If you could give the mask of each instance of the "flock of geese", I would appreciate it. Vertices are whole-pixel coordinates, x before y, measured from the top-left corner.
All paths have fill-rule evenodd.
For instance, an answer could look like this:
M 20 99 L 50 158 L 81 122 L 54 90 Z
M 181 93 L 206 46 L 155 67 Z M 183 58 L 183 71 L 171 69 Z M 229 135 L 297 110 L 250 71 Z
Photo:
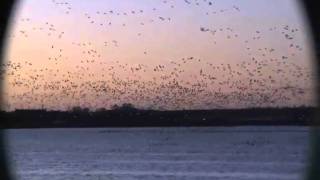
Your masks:
M 21 61 L 9 60 L 0 65 L 0 78 L 5 81 L 5 97 L 8 101 L 6 107 L 19 109 L 28 108 L 67 109 L 75 106 L 88 107 L 92 109 L 107 108 L 114 104 L 131 103 L 140 108 L 161 109 L 207 109 L 233 107 L 285 106 L 303 102 L 310 93 L 310 83 L 314 77 L 312 70 L 294 61 L 294 57 L 305 49 L 294 40 L 300 30 L 289 25 L 278 25 L 265 29 L 255 30 L 250 39 L 243 40 L 244 48 L 248 57 L 244 60 L 238 60 L 237 63 L 231 62 L 218 63 L 210 59 L 203 59 L 196 55 L 174 58 L 159 64 L 149 63 L 129 63 L 119 60 L 108 60 L 101 51 L 101 47 L 121 48 L 121 43 L 115 38 L 109 41 L 105 41 L 101 44 L 94 42 L 70 42 L 65 40 L 69 45 L 77 49 L 82 58 L 70 68 L 63 67 L 64 63 L 69 60 L 65 54 L 68 49 L 53 43 L 49 46 L 53 54 L 42 61 L 49 61 L 61 66 L 51 66 L 43 67 L 31 59 Z M 131 29 L 128 24 L 110 21 L 102 21 L 100 17 L 124 16 L 145 16 L 146 7 L 139 9 L 133 9 L 127 12 L 117 11 L 116 9 L 103 11 L 98 10 L 93 13 L 82 12 L 86 24 L 103 28 L 116 25 Z M 41 27 L 33 27 L 30 31 L 20 30 L 9 38 L 29 38 L 30 34 L 44 34 L 49 37 L 54 36 L 57 40 L 62 40 L 73 31 L 69 29 L 60 30 L 52 23 L 44 21 Z M 283 38 L 278 41 L 286 41 L 289 51 L 283 52 L 275 47 L 257 47 L 251 42 L 261 40 L 268 31 L 280 33 Z M 199 26 L 198 33 L 205 33 L 216 45 L 215 37 L 224 32 L 226 40 L 231 39 L 241 39 L 241 35 L 235 28 L 227 27 L 209 27 Z M 204 16 L 230 12 L 234 13 L 243 11 L 238 5 L 232 5 L 229 9 L 217 8 L 214 0 L 182 0 L 189 6 L 206 6 L 215 7 L 215 10 L 204 12 Z M 52 0 L 51 3 L 62 12 L 62 16 L 67 16 L 73 13 L 74 8 L 71 2 L 65 1 Z M 137 26 L 143 26 L 157 21 L 165 23 L 172 23 L 174 17 L 169 17 L 164 14 L 157 14 L 157 17 L 151 17 L 146 21 L 141 21 Z M 176 5 L 174 0 L 163 0 L 161 3 L 175 10 Z M 16 23 L 31 23 L 32 19 L 28 18 L 19 18 Z M 149 11 L 158 11 L 160 7 L 150 7 Z M 146 50 L 141 53 L 146 56 L 153 52 Z M 136 35 L 143 36 L 143 31 Z M 30 45 L 34 42 L 30 37 Z

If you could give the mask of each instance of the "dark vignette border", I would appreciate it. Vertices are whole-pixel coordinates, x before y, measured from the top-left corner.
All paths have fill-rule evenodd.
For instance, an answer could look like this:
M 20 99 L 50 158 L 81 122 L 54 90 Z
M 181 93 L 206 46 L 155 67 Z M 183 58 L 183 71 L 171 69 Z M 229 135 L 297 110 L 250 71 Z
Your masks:
M 313 37 L 313 44 L 315 55 L 315 61 L 314 63 L 317 75 L 317 81 L 316 92 L 320 92 L 319 77 L 320 79 L 320 31 L 319 8 L 318 4 L 316 0 L 300 0 L 300 4 L 304 9 L 308 19 L 309 19 L 309 23 L 310 27 Z M 309 155 L 310 165 L 308 168 L 307 173 L 307 180 L 319 180 L 320 178 L 320 127 L 319 129 L 320 121 L 320 111 L 319 107 L 320 101 L 320 96 L 318 93 L 317 97 L 317 101 L 318 105 L 317 109 L 316 116 L 314 119 L 314 126 L 312 130 L 311 145 L 311 154 Z
M 320 34 L 319 36 L 320 28 L 320 20 L 318 15 L 320 10 L 317 5 L 317 0 L 300 0 L 302 7 L 304 7 L 306 14 L 309 19 L 309 22 L 313 36 L 313 47 L 315 48 L 316 56 L 316 62 L 314 62 L 317 67 L 317 77 L 320 78 Z M 314 120 L 314 125 L 312 135 L 312 143 L 311 141 L 312 149 L 312 153 L 310 157 L 311 166 L 309 167 L 307 177 L 308 180 L 320 180 L 320 127 L 319 129 L 320 121 L 319 119 L 320 115 L 319 108 L 317 108 L 317 114 Z M 2 60 L 2 58 L 5 52 L 5 37 L 9 19 L 12 12 L 15 6 L 15 0 L 0 0 L 0 54 L 0 63 Z M 9 166 L 6 157 L 5 149 L 4 134 L 2 130 L 0 132 L 0 180 L 8 180 L 12 179 L 10 176 Z M 320 87 L 318 82 L 316 92 L 320 92 Z M 320 103 L 320 95 L 317 98 L 318 106 Z M 0 95 L 3 93 L 0 85 Z M 0 102 L 2 102 L 1 99 L 1 95 L 0 98 Z
M 10 16 L 14 8 L 14 3 L 17 1 L 13 0 L 0 0 L 0 62 L 2 62 L 3 58 L 4 53 L 5 55 L 5 49 L 6 33 L 9 22 L 11 16 Z M 5 144 L 4 137 L 5 139 L 3 130 L 0 130 L 0 179 L 3 180 L 8 180 L 13 179 L 10 172 L 10 167 L 8 161 L 7 163 L 6 150 Z M 2 82 L 0 82 L 0 104 L 2 101 Z

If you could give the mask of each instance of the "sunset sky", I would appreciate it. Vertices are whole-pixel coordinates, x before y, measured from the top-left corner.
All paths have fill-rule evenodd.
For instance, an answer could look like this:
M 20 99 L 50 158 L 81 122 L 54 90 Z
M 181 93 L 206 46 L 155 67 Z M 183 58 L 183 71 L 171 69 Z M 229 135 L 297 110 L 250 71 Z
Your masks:
M 309 41 L 311 37 L 303 16 L 296 1 L 290 0 L 171 0 L 121 0 L 90 0 L 67 0 L 63 1 L 53 0 L 24 0 L 18 7 L 12 22 L 11 30 L 8 36 L 8 48 L 6 62 L 1 69 L 7 70 L 1 74 L 5 79 L 5 100 L 3 108 L 8 110 L 26 108 L 69 109 L 75 106 L 87 107 L 94 109 L 103 107 L 108 109 L 113 104 L 131 103 L 140 108 L 165 109 L 192 109 L 237 108 L 263 106 L 288 106 L 315 105 L 313 85 L 314 75 L 312 67 L 312 53 Z

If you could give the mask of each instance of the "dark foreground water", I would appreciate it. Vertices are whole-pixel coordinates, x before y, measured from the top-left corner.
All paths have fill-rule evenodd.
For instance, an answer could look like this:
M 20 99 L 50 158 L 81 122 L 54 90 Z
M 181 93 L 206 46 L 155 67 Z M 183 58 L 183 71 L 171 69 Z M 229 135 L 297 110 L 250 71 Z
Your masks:
M 134 128 L 130 129 L 122 128 L 74 129 L 56 129 L 8 130 L 9 149 L 12 166 L 15 171 L 18 180 L 81 180 L 85 179 L 92 180 L 201 180 L 296 180 L 303 179 L 307 164 L 309 148 L 309 129 L 305 127 L 209 127 L 207 128 Z

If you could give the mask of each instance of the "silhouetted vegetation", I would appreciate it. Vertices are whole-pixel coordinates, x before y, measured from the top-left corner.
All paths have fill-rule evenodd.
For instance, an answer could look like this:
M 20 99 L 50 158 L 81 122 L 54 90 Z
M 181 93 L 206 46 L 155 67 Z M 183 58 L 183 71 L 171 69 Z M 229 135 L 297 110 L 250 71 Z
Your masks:
M 137 111 L 138 109 L 134 107 L 134 105 L 130 103 L 126 103 L 122 104 L 121 106 L 119 106 L 116 104 L 112 106 L 111 105 L 111 110 L 120 111 L 129 111 L 127 112 L 133 111 Z
M 123 104 L 122 106 L 114 105 L 111 110 L 109 110 L 102 108 L 95 111 L 91 111 L 87 108 L 75 107 L 68 111 L 27 110 L 17 110 L 10 112 L 2 112 L 1 115 L 2 122 L 1 124 L 2 128 L 31 128 L 54 127 L 132 127 L 183 126 L 227 126 L 250 125 L 311 125 L 315 108 L 309 107 L 283 108 L 262 108 L 240 109 L 225 109 L 203 110 L 186 110 L 168 111 L 146 110 L 137 109 L 131 104 Z

